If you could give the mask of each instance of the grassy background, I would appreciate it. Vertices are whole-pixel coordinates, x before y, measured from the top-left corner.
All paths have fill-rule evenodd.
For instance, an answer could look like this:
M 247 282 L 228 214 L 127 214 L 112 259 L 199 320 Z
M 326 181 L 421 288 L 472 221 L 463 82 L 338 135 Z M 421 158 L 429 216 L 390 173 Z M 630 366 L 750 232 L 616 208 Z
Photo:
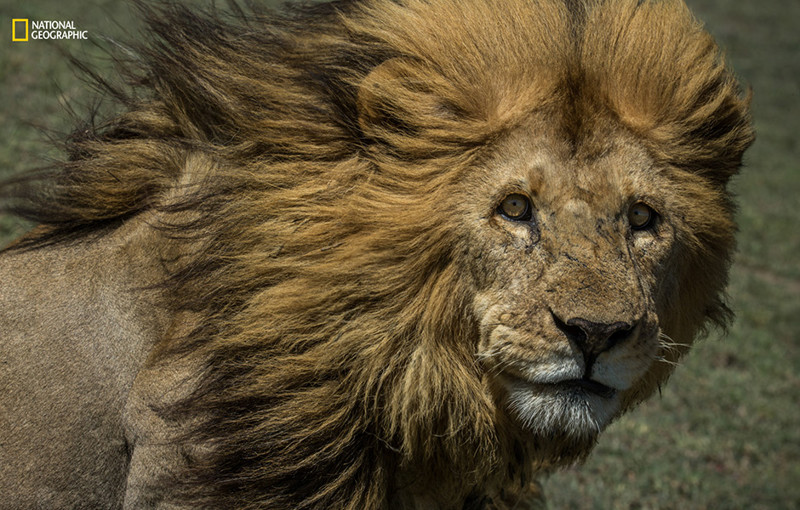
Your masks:
M 737 72 L 755 90 L 754 111 L 759 139 L 747 156 L 747 167 L 734 185 L 740 199 L 740 249 L 733 272 L 730 293 L 738 319 L 727 338 L 713 337 L 699 344 L 659 397 L 618 421 L 609 430 L 586 465 L 558 473 L 545 483 L 551 508 L 598 509 L 800 509 L 800 321 L 800 153 L 797 134 L 800 130 L 800 2 L 789 0 L 687 0 L 727 52 Z M 73 20 L 79 29 L 88 30 L 95 40 L 102 34 L 115 35 L 137 27 L 129 8 L 116 1 L 65 2 L 58 0 L 0 1 L 0 176 L 40 165 L 59 154 L 44 143 L 41 127 L 63 133 L 72 123 L 63 105 L 89 103 L 92 93 L 73 75 L 62 52 L 67 51 L 91 57 L 101 55 L 95 46 L 85 41 L 11 43 L 11 18 Z M 0 217 L 0 246 L 29 227 L 12 218 Z

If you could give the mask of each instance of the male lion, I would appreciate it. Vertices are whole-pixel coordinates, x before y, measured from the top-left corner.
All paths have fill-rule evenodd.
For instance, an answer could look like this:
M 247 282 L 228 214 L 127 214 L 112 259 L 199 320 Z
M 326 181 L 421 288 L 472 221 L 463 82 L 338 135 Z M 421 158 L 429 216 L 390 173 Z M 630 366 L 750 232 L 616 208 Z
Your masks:
M 609 422 L 658 388 L 698 334 L 731 318 L 723 297 L 734 240 L 733 205 L 726 187 L 753 138 L 747 102 L 712 41 L 679 0 L 343 0 L 273 15 L 262 12 L 198 13 L 173 3 L 143 10 L 153 35 L 122 67 L 131 87 L 107 89 L 122 111 L 98 125 L 79 128 L 67 142 L 69 159 L 53 171 L 4 186 L 4 207 L 43 224 L 0 255 L 1 406 L 0 495 L 9 508 L 202 508 L 437 509 L 519 508 L 538 499 L 535 475 L 584 458 Z

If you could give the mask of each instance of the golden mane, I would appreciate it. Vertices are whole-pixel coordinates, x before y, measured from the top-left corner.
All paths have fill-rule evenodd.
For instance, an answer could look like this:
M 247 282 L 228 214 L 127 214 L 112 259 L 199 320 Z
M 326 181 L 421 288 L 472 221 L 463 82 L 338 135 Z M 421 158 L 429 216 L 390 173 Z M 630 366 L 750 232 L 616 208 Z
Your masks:
M 654 160 L 673 168 L 677 186 L 718 189 L 726 208 L 731 208 L 723 186 L 741 165 L 742 153 L 753 140 L 747 103 L 710 37 L 680 1 L 432 0 L 363 0 L 291 8 L 286 14 L 195 12 L 176 4 L 143 9 L 153 36 L 138 49 L 138 60 L 121 64 L 133 87 L 110 90 L 124 110 L 97 126 L 77 130 L 68 142 L 69 160 L 45 177 L 46 187 L 22 186 L 5 195 L 15 212 L 53 227 L 32 243 L 55 242 L 112 226 L 119 220 L 151 210 L 176 220 L 156 226 L 191 247 L 193 255 L 177 262 L 167 283 L 168 305 L 200 319 L 190 334 L 165 339 L 160 362 L 180 352 L 203 357 L 206 369 L 194 394 L 162 412 L 174 420 L 194 424 L 183 440 L 208 447 L 196 450 L 181 478 L 173 480 L 174 498 L 221 508 L 379 508 L 384 503 L 396 466 L 417 466 L 422 481 L 430 473 L 452 473 L 453 493 L 526 472 L 514 433 L 502 423 L 485 391 L 470 343 L 479 328 L 469 311 L 470 275 L 460 270 L 458 259 L 468 248 L 455 234 L 441 205 L 460 175 L 534 112 L 567 112 L 554 118 L 565 138 L 577 146 L 600 118 L 615 118 L 644 144 Z M 692 338 L 707 322 L 726 323 L 723 293 L 733 240 L 731 223 L 711 224 L 688 207 L 685 213 L 693 231 L 690 272 L 703 290 L 671 312 L 672 330 Z M 575 453 L 556 439 L 532 455 L 546 466 L 570 459 Z

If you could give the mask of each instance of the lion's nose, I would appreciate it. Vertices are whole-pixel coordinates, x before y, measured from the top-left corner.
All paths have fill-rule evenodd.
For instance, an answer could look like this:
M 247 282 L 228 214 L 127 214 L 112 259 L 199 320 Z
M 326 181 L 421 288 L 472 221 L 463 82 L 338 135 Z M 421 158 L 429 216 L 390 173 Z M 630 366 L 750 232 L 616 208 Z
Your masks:
M 579 317 L 571 318 L 565 321 L 561 320 L 557 315 L 553 313 L 553 318 L 556 325 L 582 352 L 588 365 L 600 354 L 627 340 L 633 333 L 637 323 L 622 322 L 606 323 L 595 322 Z

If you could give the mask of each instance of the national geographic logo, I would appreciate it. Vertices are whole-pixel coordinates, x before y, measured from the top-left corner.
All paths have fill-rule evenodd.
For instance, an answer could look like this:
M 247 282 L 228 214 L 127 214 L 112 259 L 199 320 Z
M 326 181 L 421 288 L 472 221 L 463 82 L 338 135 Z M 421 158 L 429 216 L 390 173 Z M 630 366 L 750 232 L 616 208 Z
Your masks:
M 29 19 L 12 19 L 12 41 L 17 42 L 21 42 L 28 41 L 28 33 Z
M 17 18 L 12 20 L 12 42 L 26 42 L 30 40 L 81 39 L 85 40 L 88 39 L 88 31 L 76 29 L 75 25 L 73 21 L 41 21 Z

